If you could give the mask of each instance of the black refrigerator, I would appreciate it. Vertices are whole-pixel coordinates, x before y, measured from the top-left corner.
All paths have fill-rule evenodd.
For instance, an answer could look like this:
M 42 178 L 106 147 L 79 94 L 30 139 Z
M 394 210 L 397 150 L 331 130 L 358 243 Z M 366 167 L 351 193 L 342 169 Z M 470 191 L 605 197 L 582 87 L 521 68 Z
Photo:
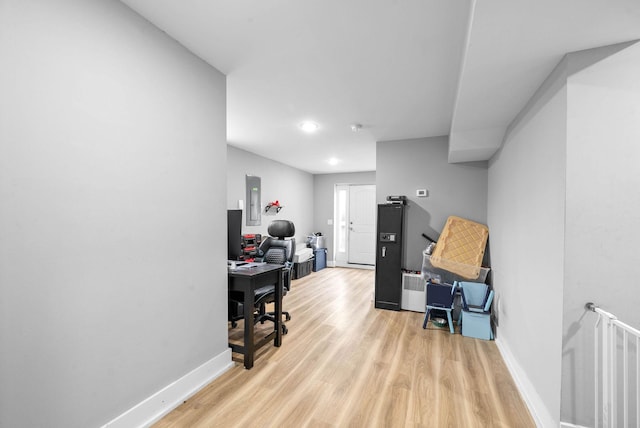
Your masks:
M 405 219 L 405 212 L 406 206 L 402 204 L 378 204 L 377 229 L 375 292 L 375 308 L 401 310 L 403 249 L 403 234 Z

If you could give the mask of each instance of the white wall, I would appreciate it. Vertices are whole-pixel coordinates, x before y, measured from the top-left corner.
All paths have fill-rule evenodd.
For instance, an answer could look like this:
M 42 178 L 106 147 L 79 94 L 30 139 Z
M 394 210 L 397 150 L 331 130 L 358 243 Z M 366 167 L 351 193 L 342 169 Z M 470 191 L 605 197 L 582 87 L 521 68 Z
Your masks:
M 378 203 L 386 203 L 387 195 L 404 195 L 408 196 L 407 224 L 405 232 L 405 269 L 420 270 L 422 265 L 422 252 L 427 246 L 429 242 L 420 235 L 424 233 L 433 238 L 437 239 L 448 217 L 454 215 L 486 224 L 487 202 L 487 162 L 448 164 L 448 141 L 446 137 L 429 138 L 382 142 L 377 142 L 376 165 L 376 194 Z M 415 197 L 417 189 L 426 189 L 430 192 L 427 198 Z
M 243 200 L 244 205 L 242 233 L 259 233 L 266 236 L 268 226 L 272 220 L 283 219 L 293 221 L 296 228 L 296 244 L 304 246 L 306 241 L 306 236 L 313 233 L 314 200 L 313 191 L 313 175 L 303 171 L 231 146 L 227 146 L 227 209 L 238 209 L 238 200 Z M 245 213 L 247 208 L 245 178 L 247 174 L 261 177 L 261 199 L 263 212 L 260 226 L 247 226 Z M 277 200 L 285 207 L 278 213 L 274 215 L 264 213 L 264 208 L 268 202 Z
M 640 163 L 640 60 L 640 46 L 635 45 L 569 78 L 568 85 L 566 255 L 564 297 L 564 348 L 562 414 L 564 420 L 593 427 L 593 379 L 585 374 L 593 372 L 593 326 L 597 317 L 594 313 L 585 313 L 584 306 L 586 302 L 593 302 L 616 315 L 624 322 L 640 329 L 640 297 L 634 280 L 640 276 L 640 267 L 637 248 L 640 241 L 640 175 L 637 170 Z M 636 422 L 633 417 L 629 425 L 635 426 Z M 634 367 L 629 378 L 635 378 Z
M 220 245 L 219 236 L 225 235 L 225 178 L 226 158 L 225 78 L 119 2 L 106 0 L 75 0 L 37 1 L 3 0 L 0 6 L 0 231 L 0 427 L 85 427 L 102 425 L 200 365 L 227 352 L 225 245 Z

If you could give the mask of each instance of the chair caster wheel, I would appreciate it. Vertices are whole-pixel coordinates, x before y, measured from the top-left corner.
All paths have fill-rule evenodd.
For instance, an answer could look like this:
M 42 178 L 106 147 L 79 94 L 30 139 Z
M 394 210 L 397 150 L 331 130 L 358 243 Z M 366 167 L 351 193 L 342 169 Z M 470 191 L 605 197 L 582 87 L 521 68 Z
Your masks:
M 282 334 L 286 334 L 288 333 L 288 329 L 284 324 L 282 327 Z
M 236 328 L 238 324 L 236 323 L 238 322 L 232 321 L 231 323 L 231 327 L 234 328 Z
M 291 316 L 287 314 L 285 316 L 286 321 L 290 321 L 291 320 Z

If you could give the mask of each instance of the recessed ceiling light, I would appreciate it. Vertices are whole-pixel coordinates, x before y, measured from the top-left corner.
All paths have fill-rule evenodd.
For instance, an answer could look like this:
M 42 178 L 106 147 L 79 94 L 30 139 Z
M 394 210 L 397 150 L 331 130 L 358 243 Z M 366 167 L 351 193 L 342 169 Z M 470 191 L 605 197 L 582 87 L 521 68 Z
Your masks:
M 329 164 L 333 166 L 334 166 L 341 162 L 340 160 L 334 157 L 333 157 L 327 160 L 328 165 Z
M 313 122 L 309 121 L 304 121 L 306 122 L 302 122 L 299 126 L 301 130 L 308 133 L 312 133 L 318 130 L 319 129 L 319 125 Z

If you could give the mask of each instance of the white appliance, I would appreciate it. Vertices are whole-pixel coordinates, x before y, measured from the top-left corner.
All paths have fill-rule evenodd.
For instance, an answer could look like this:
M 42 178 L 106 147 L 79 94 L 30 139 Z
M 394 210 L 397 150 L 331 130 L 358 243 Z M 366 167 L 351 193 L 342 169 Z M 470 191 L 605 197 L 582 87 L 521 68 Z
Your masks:
M 426 281 L 423 279 L 421 274 L 403 273 L 402 276 L 402 288 L 401 309 L 424 313 L 426 304 Z

